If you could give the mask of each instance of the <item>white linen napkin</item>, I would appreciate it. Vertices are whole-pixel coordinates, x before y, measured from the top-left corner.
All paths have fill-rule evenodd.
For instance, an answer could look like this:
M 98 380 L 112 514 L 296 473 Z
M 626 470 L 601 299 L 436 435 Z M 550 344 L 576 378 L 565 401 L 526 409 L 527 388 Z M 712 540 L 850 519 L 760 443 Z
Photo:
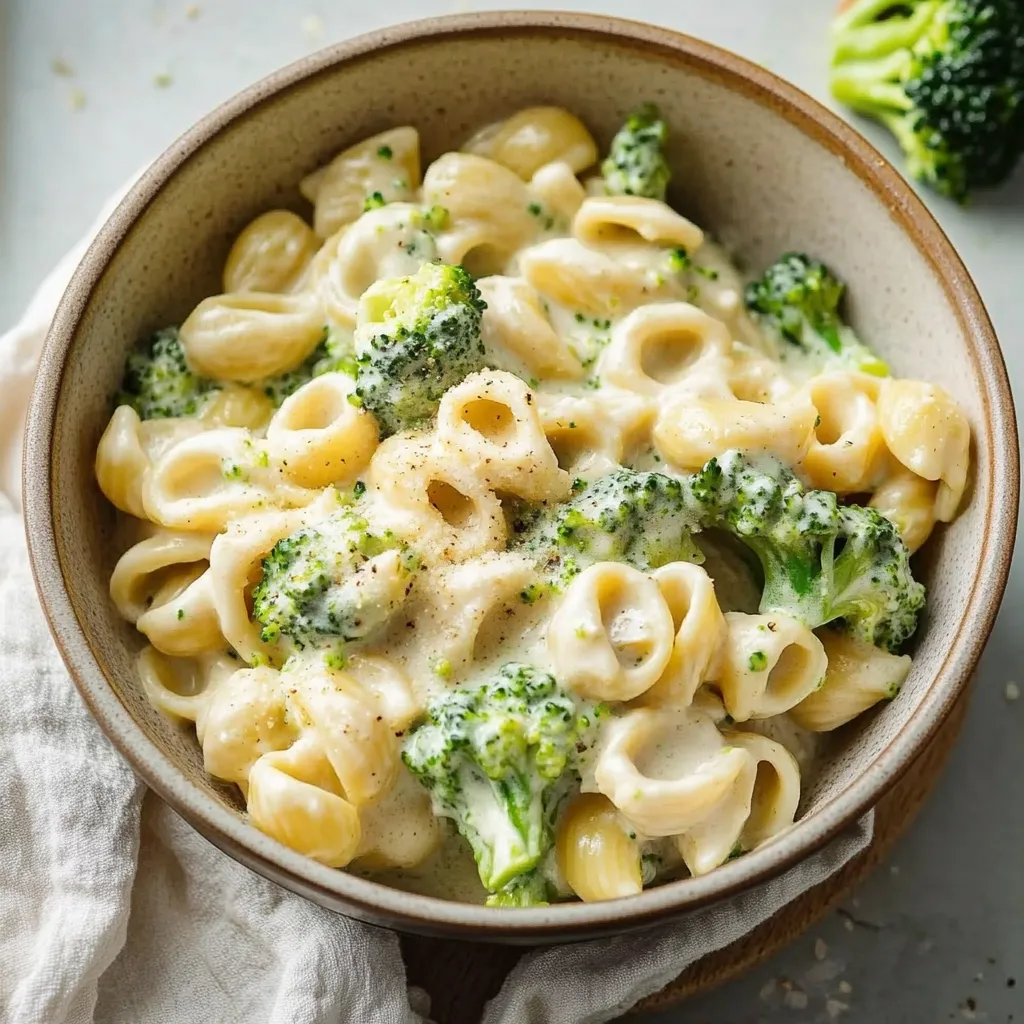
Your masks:
M 198 1019 L 227 1024 L 338 1024 L 342 1023 L 423 1024 L 422 992 L 408 992 L 396 935 L 328 912 L 247 870 L 205 841 L 139 782 L 90 717 L 61 663 L 35 599 L 19 515 L 21 430 L 38 356 L 54 309 L 86 246 L 124 192 L 110 201 L 85 241 L 68 254 L 43 283 L 21 321 L 0 339 L 0 613 L 0 1021 L 11 1024 L 189 1024 Z M 825 879 L 870 843 L 874 818 L 870 814 L 819 854 L 765 886 L 671 924 L 628 936 L 527 953 L 485 1010 L 483 1024 L 595 1024 L 610 1020 L 674 978 L 697 959 L 736 940 L 805 890 Z

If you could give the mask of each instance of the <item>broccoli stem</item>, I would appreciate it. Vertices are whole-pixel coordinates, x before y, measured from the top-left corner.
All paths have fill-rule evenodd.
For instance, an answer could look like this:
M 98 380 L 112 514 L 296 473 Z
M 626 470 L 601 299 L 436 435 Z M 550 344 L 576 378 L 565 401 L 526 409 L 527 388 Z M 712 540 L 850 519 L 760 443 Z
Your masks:
M 863 0 L 849 8 L 835 19 L 832 29 L 834 44 L 832 63 L 867 60 L 889 55 L 898 50 L 910 50 L 928 31 L 941 4 L 941 0 L 930 0 L 916 5 L 909 16 L 898 16 L 875 22 L 875 18 L 894 6 L 891 0 Z

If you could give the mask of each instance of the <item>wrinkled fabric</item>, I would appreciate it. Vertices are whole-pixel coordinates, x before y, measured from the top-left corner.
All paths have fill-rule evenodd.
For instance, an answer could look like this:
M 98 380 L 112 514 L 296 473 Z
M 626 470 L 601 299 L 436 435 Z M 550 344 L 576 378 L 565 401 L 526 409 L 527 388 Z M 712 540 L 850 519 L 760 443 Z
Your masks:
M 19 325 L 0 338 L 0 600 L 0 1020 L 8 1024 L 189 1024 L 197 1019 L 226 1024 L 341 1024 L 345 1022 L 421 1024 L 422 998 L 412 1009 L 396 935 L 335 915 L 263 879 L 214 848 L 143 787 L 89 716 L 49 637 L 31 579 L 19 511 L 21 431 L 39 352 L 56 304 L 92 236 L 121 197 L 117 195 L 102 214 L 89 237 L 64 258 L 39 289 Z M 873 817 L 869 816 L 813 858 L 765 886 L 678 922 L 627 936 L 538 951 L 526 955 L 484 1012 L 484 1024 L 576 1024 L 608 1021 L 658 989 L 707 952 L 725 947 L 846 862 L 870 843 Z

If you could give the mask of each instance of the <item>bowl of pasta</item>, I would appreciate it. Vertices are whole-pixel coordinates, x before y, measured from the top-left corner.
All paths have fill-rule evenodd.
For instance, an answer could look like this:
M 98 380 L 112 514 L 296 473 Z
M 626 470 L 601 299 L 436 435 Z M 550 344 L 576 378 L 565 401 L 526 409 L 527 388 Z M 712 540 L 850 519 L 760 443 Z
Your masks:
M 37 584 L 57 642 L 93 714 L 143 778 L 203 834 L 241 862 L 323 905 L 372 922 L 432 934 L 557 941 L 635 928 L 758 885 L 808 857 L 871 808 L 926 745 L 967 685 L 1003 594 L 1016 522 L 1018 460 L 1012 403 L 1000 352 L 980 299 L 948 241 L 911 190 L 862 138 L 809 98 L 764 70 L 698 41 L 649 26 L 573 14 L 510 13 L 452 17 L 390 29 L 324 50 L 260 82 L 194 127 L 141 177 L 90 248 L 62 302 L 46 344 L 29 418 L 25 460 L 26 518 Z

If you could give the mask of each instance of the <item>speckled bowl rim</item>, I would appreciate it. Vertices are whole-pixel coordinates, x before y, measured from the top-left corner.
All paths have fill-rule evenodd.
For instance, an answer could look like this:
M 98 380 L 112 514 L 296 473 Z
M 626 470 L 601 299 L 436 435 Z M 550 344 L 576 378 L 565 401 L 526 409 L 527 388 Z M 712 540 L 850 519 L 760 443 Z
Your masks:
M 734 54 L 671 30 L 613 18 L 570 13 L 521 11 L 449 16 L 398 25 L 342 42 L 285 67 L 226 102 L 180 138 L 142 175 L 91 244 L 61 301 L 45 344 L 28 416 L 23 475 L 27 535 L 36 584 L 56 642 L 76 684 L 101 727 L 148 785 L 211 842 L 239 861 L 285 887 L 352 916 L 414 932 L 510 942 L 561 941 L 636 928 L 713 903 L 768 881 L 823 847 L 872 807 L 931 739 L 969 680 L 991 631 L 1008 576 L 1017 521 L 1019 461 L 1015 415 L 1005 365 L 983 303 L 964 266 L 931 214 L 893 167 L 856 131 L 796 87 Z M 380 51 L 451 39 L 508 34 L 563 38 L 569 35 L 678 63 L 776 112 L 842 159 L 887 207 L 939 279 L 956 313 L 984 391 L 988 461 L 974 469 L 991 481 L 978 574 L 972 584 L 963 621 L 919 708 L 889 745 L 849 787 L 775 841 L 702 877 L 667 884 L 627 899 L 594 904 L 573 903 L 508 912 L 412 894 L 326 867 L 281 846 L 189 782 L 181 769 L 144 735 L 119 701 L 74 610 L 61 573 L 52 507 L 52 448 L 55 418 L 64 366 L 82 316 L 114 253 L 162 187 L 203 145 L 270 99 L 339 66 L 373 59 Z

